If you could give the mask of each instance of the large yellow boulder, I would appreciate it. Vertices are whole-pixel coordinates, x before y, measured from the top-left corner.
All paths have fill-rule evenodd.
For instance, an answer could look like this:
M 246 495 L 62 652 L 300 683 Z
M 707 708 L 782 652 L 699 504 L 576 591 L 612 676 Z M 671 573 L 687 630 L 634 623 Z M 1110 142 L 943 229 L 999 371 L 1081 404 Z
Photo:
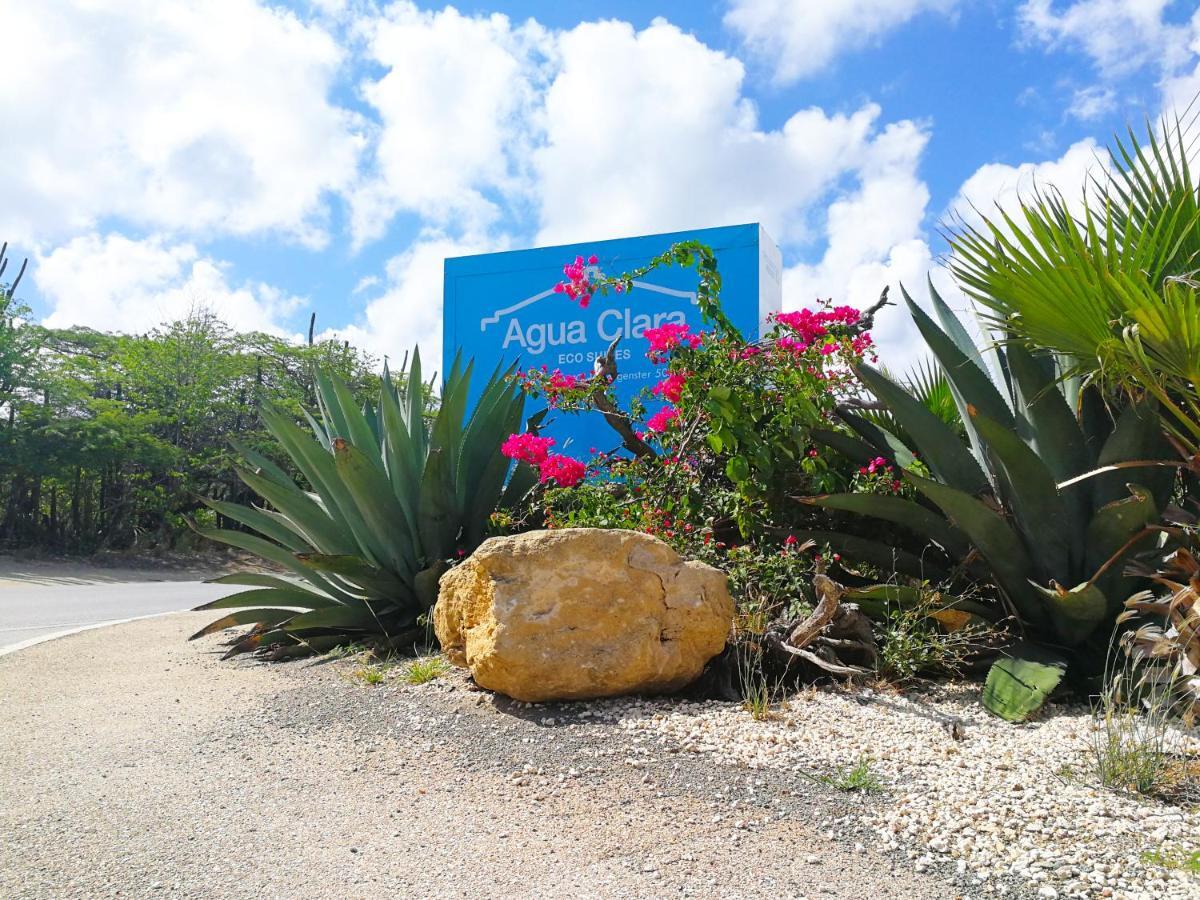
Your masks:
M 650 536 L 626 530 L 576 528 L 533 532 L 487 540 L 463 563 L 442 576 L 434 616 L 435 632 L 450 662 L 469 669 L 478 685 L 526 702 L 592 698 L 632 693 L 662 693 L 678 690 L 698 677 L 707 661 L 722 651 L 732 623 L 733 608 L 724 573 L 705 564 L 685 561 L 667 544 Z

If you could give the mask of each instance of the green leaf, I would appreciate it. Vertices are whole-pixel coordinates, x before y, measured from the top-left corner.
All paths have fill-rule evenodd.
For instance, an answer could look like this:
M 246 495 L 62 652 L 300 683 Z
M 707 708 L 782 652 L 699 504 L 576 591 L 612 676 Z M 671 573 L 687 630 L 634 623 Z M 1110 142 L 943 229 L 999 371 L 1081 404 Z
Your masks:
M 812 540 L 819 547 L 827 545 L 848 559 L 870 564 L 890 573 L 895 572 L 925 580 L 935 580 L 947 576 L 945 568 L 933 560 L 918 556 L 908 551 L 880 542 L 848 534 L 819 530 L 788 531 L 801 541 Z
M 276 544 L 257 536 L 243 532 L 221 529 L 198 529 L 197 533 L 206 538 L 231 545 L 247 551 L 282 566 L 314 586 L 321 592 L 339 600 L 351 599 L 330 583 L 327 579 L 298 561 L 293 554 Z
M 1138 485 L 1128 484 L 1130 496 L 1107 504 L 1099 509 L 1089 523 L 1086 534 L 1087 555 L 1085 561 L 1085 573 L 1094 579 L 1110 602 L 1109 612 L 1114 615 L 1122 609 L 1124 598 L 1133 592 L 1133 583 L 1124 575 L 1125 561 L 1153 541 L 1153 534 L 1146 534 L 1140 541 L 1129 542 L 1159 518 L 1159 509 L 1150 491 Z M 1097 577 L 1100 567 L 1108 565 L 1107 571 Z
M 318 594 L 299 587 L 270 587 L 239 592 L 195 607 L 193 611 L 253 607 L 277 607 L 308 609 L 314 609 L 342 605 L 330 597 Z
M 993 664 L 988 673 L 982 697 L 984 706 L 991 712 L 1011 722 L 1023 722 L 1040 710 L 1051 693 L 1057 688 L 1066 670 L 1066 660 L 1061 658 L 1055 659 L 1052 654 L 1040 652 L 1035 657 L 1005 657 Z M 1020 650 L 1027 652 L 1031 648 L 1025 647 Z
M 738 455 L 730 458 L 726 464 L 726 473 L 730 480 L 738 484 L 747 480 L 750 475 L 750 468 L 748 462 L 744 457 Z
M 1041 606 L 1029 580 L 1033 570 L 1032 563 L 1018 535 L 1000 515 L 981 501 L 960 490 L 905 472 L 906 477 L 927 497 L 938 506 L 957 527 L 964 532 L 986 560 L 994 573 L 999 586 L 1005 593 L 1026 623 L 1037 625 L 1043 624 L 1045 619 Z
M 1058 491 L 1054 477 L 1039 458 L 1020 438 L 1015 431 L 981 414 L 972 412 L 973 423 L 995 460 L 993 468 L 997 475 L 1005 505 L 1013 511 L 1022 533 L 1027 537 L 1026 544 L 1034 563 L 1034 579 L 1044 583 L 1052 579 L 1067 579 L 1072 569 L 1072 553 L 1071 538 L 1079 533 L 1071 531 L 1072 519 Z
M 844 600 L 858 604 L 865 614 L 875 619 L 883 619 L 897 610 L 917 608 L 928 602 L 932 610 L 955 610 L 968 613 L 989 621 L 995 621 L 1002 614 L 996 608 L 960 597 L 933 592 L 928 589 L 896 584 L 882 584 L 859 588 L 853 588 L 846 591 Z
M 959 348 L 956 342 L 940 328 L 902 288 L 904 298 L 915 324 L 941 366 L 959 403 L 960 415 L 964 423 L 968 422 L 967 406 L 971 405 L 987 416 L 1011 429 L 1017 426 L 1008 404 L 993 383 L 986 371 L 969 355 Z
M 818 428 L 811 430 L 810 435 L 813 440 L 838 452 L 851 461 L 861 466 L 869 464 L 879 453 L 877 449 L 858 439 L 842 432 Z
M 1057 636 L 1065 646 L 1074 647 L 1086 640 L 1106 617 L 1108 606 L 1107 598 L 1099 588 L 1090 583 L 1082 583 L 1068 590 L 1055 583 L 1048 587 L 1037 584 Z
M 362 451 L 342 439 L 334 442 L 335 463 L 336 468 L 371 536 L 370 548 L 376 561 L 397 573 L 413 572 L 417 567 L 415 554 L 412 544 L 410 527 L 385 475 Z
M 959 559 L 965 558 L 970 549 L 969 541 L 940 514 L 905 498 L 870 494 L 846 493 L 806 498 L 805 502 L 825 508 L 847 511 L 888 521 L 901 525 L 941 546 L 952 556 Z
M 292 548 L 296 550 L 314 549 L 327 553 L 349 553 L 358 549 L 357 545 L 344 527 L 340 527 L 330 514 L 309 495 L 292 483 L 282 485 L 261 477 L 240 467 L 235 467 L 235 471 L 243 482 L 286 516 L 293 531 L 303 538 L 308 546 Z
M 248 624 L 255 624 L 269 627 L 279 624 L 296 615 L 295 610 L 272 608 L 249 608 L 238 610 L 216 620 L 190 636 L 188 640 L 194 640 L 237 625 Z
M 975 459 L 950 428 L 901 387 L 879 372 L 864 364 L 855 367 L 855 372 L 872 393 L 889 408 L 896 419 L 916 444 L 921 458 L 938 477 L 949 485 L 971 494 L 980 494 L 989 489 L 988 481 Z
M 285 524 L 274 519 L 265 511 L 252 506 L 248 506 L 205 498 L 200 498 L 201 502 L 223 516 L 247 526 L 294 552 L 311 549 L 305 540 Z

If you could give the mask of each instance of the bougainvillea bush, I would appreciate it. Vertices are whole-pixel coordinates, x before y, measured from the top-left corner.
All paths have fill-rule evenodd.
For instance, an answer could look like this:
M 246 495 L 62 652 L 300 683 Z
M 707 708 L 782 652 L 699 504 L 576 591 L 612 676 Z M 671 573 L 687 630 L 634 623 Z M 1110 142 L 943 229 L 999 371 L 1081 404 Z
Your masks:
M 836 429 L 838 405 L 858 401 L 860 391 L 851 366 L 874 357 L 869 316 L 852 307 L 823 303 L 772 317 L 761 340 L 747 340 L 719 309 L 720 280 L 712 253 L 698 244 L 680 244 L 641 270 L 603 279 L 581 256 L 563 269 L 567 279 L 555 288 L 564 301 L 585 305 L 628 290 L 633 279 L 663 264 L 694 266 L 700 274 L 699 298 L 705 324 L 700 330 L 672 322 L 645 332 L 642 352 L 664 367 L 664 376 L 625 409 L 619 408 L 612 388 L 616 372 L 610 361 L 600 360 L 593 372 L 530 370 L 517 373 L 522 388 L 561 414 L 606 414 L 622 446 L 566 455 L 550 438 L 531 433 L 511 436 L 504 453 L 539 468 L 541 483 L 530 499 L 526 525 L 623 527 L 656 534 L 687 555 L 720 565 L 731 573 L 735 591 L 761 608 L 786 606 L 806 592 L 814 557 L 824 551 L 819 536 L 831 513 L 797 502 L 798 497 L 864 487 L 875 491 L 885 473 L 863 470 L 812 438 L 814 429 Z

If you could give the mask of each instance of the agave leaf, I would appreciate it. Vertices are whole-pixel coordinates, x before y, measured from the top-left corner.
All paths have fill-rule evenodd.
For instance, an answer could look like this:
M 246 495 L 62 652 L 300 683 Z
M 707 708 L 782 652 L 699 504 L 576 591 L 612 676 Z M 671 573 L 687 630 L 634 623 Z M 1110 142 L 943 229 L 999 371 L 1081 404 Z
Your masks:
M 263 409 L 262 416 L 273 437 L 280 443 L 321 500 L 327 513 L 340 529 L 352 535 L 357 545 L 361 547 L 366 530 L 347 491 L 338 479 L 332 455 L 304 435 L 302 431 L 288 419 L 271 409 Z
M 348 490 L 371 536 L 375 561 L 397 573 L 408 573 L 416 570 L 417 562 L 411 539 L 411 530 L 385 476 L 366 454 L 346 441 L 339 439 L 334 441 L 335 464 L 341 480 Z
M 414 580 L 414 587 L 419 601 L 424 608 L 431 608 L 437 600 L 439 588 L 440 577 L 448 570 L 449 566 L 445 560 L 439 559 L 432 565 L 418 573 Z
M 876 447 L 876 451 L 871 458 L 883 455 L 894 461 L 897 466 L 903 469 L 912 465 L 915 458 L 912 450 L 902 439 L 881 425 L 850 412 L 839 413 L 844 422 L 868 442 Z
M 497 366 L 467 420 L 458 451 L 457 467 L 458 505 L 463 509 L 467 508 L 475 486 L 480 484 L 493 455 L 493 443 L 485 438 L 507 427 L 509 435 L 519 427 L 520 415 L 519 409 L 514 423 L 512 414 L 517 388 L 509 379 L 516 367 L 514 363 L 506 369 Z
M 429 455 L 420 487 L 418 521 L 417 526 L 425 560 L 429 561 L 448 558 L 453 554 L 459 530 L 459 519 L 454 507 L 455 492 L 448 487 L 450 480 L 448 471 L 449 463 L 444 449 L 431 445 Z
M 335 376 L 325 376 L 318 373 L 317 382 L 326 404 L 336 408 L 335 419 L 343 424 L 344 429 L 339 436 L 358 449 L 363 455 L 363 459 L 378 468 L 382 468 L 382 458 L 378 451 L 379 447 L 376 431 L 372 429 L 368 420 L 343 381 Z
M 275 463 L 266 457 L 252 449 L 243 442 L 231 437 L 230 444 L 250 467 L 260 476 L 282 486 L 293 486 L 292 478 Z
M 220 501 L 201 497 L 201 502 L 221 515 L 251 528 L 293 552 L 310 549 L 306 541 L 285 524 L 274 518 L 266 511 L 255 507 Z
M 1018 397 L 1031 429 L 1025 439 L 1057 481 L 1062 482 L 1089 469 L 1092 459 L 1083 430 L 1046 365 L 1050 360 L 1036 357 L 1019 343 L 1009 344 L 1007 355 L 1016 385 Z M 1072 559 L 1080 559 L 1085 551 L 1079 542 L 1090 514 L 1090 487 L 1070 485 L 1059 492 L 1071 518 L 1070 525 Z
M 1144 401 L 1128 405 L 1119 417 L 1115 428 L 1104 444 L 1097 459 L 1097 467 L 1137 460 L 1163 460 L 1176 456 L 1163 436 L 1161 422 L 1151 402 Z M 1146 467 L 1125 469 L 1099 475 L 1093 481 L 1094 506 L 1099 507 L 1127 496 L 1126 484 L 1132 480 L 1152 490 L 1158 508 L 1165 508 L 1176 475 L 1173 469 Z
M 911 609 L 928 602 L 933 610 L 959 611 L 989 621 L 994 621 L 1000 616 L 997 609 L 965 598 L 937 593 L 931 596 L 929 590 L 905 585 L 881 584 L 847 590 L 843 599 L 858 604 L 865 614 L 876 619 L 884 619 L 890 611 L 898 609 Z
M 876 566 L 888 572 L 895 572 L 922 579 L 935 580 L 947 576 L 946 568 L 934 560 L 922 558 L 908 551 L 879 542 L 853 535 L 820 530 L 787 531 L 801 541 L 811 540 L 818 546 L 828 545 L 844 555 Z
M 984 706 L 991 712 L 1011 722 L 1023 722 L 1040 710 L 1049 696 L 1058 686 L 1066 671 L 1066 659 L 1028 645 L 1023 645 L 1013 650 L 1021 655 L 1002 658 L 992 665 L 987 677 L 982 697 Z
M 980 494 L 988 489 L 988 480 L 976 461 L 954 432 L 901 387 L 867 365 L 855 366 L 855 371 L 868 389 L 890 409 L 897 420 L 914 441 L 922 459 L 937 476 L 947 484 L 971 494 Z
M 198 606 L 193 611 L 255 607 L 287 608 L 296 609 L 313 609 L 343 605 L 329 596 L 318 594 L 298 586 L 286 587 L 275 587 L 254 589 L 233 594 Z
M 809 436 L 814 440 L 840 453 L 851 461 L 860 465 L 867 465 L 880 454 L 877 449 L 858 439 L 842 432 L 825 429 L 812 429 Z
M 960 559 L 966 556 L 970 549 L 970 544 L 963 534 L 949 524 L 945 517 L 906 498 L 866 494 L 846 493 L 806 498 L 804 502 L 830 509 L 842 510 L 885 520 L 901 525 L 941 546 L 952 556 Z
M 1025 621 L 1037 625 L 1043 624 L 1045 619 L 1040 603 L 1028 580 L 1034 568 L 1032 562 L 1018 535 L 1000 515 L 979 500 L 962 491 L 935 481 L 906 473 L 906 477 L 928 498 L 937 505 L 958 528 L 963 531 L 987 561 L 995 575 L 999 586 Z
M 417 492 L 420 482 L 420 466 L 424 460 L 417 461 L 414 446 L 415 441 L 389 378 L 385 378 L 380 395 L 380 424 L 382 435 L 382 448 L 385 465 L 393 493 L 402 509 L 411 535 L 416 533 Z M 424 423 L 418 420 L 418 427 L 423 433 Z
M 943 330 L 950 338 L 962 354 L 969 359 L 983 372 L 987 372 L 987 366 L 978 348 L 958 317 L 944 300 L 934 286 L 931 276 L 927 276 L 927 283 L 932 305 Z
M 984 464 L 984 450 L 968 410 L 972 407 L 1011 430 L 1015 430 L 1016 422 L 1008 405 L 985 371 L 957 346 L 954 340 L 938 327 L 902 288 L 904 298 L 915 323 L 945 373 L 959 407 L 960 416 L 966 428 L 977 460 Z
M 290 609 L 268 608 L 255 608 L 239 609 L 227 615 L 216 620 L 190 636 L 189 641 L 238 625 L 247 624 L 255 624 L 268 627 L 277 625 L 296 615 L 295 611 Z
M 411 602 L 414 598 L 410 585 L 392 572 L 369 564 L 357 556 L 343 555 L 299 554 L 297 558 L 319 571 L 328 572 L 339 576 L 360 590 L 374 597 L 406 602 Z
M 1100 508 L 1090 521 L 1086 534 L 1087 554 L 1085 560 L 1085 570 L 1110 600 L 1109 613 L 1116 613 L 1121 606 L 1120 599 L 1132 592 L 1133 583 L 1124 574 L 1124 561 L 1143 549 L 1154 540 L 1151 534 L 1144 534 L 1143 540 L 1133 540 L 1137 535 L 1145 532 L 1146 527 L 1158 519 L 1159 511 L 1150 490 L 1130 483 L 1127 487 L 1130 495 L 1123 499 L 1114 501 Z M 1099 573 L 1100 567 L 1108 567 L 1104 573 Z
M 1109 604 L 1103 592 L 1091 582 L 1077 585 L 1069 590 L 1055 583 L 1048 587 L 1036 585 L 1058 637 L 1067 647 L 1076 646 L 1088 638 L 1106 617 Z
M 287 621 L 285 628 L 289 634 L 297 634 L 308 630 L 381 633 L 386 637 L 391 637 L 384 620 L 397 607 L 391 603 L 378 601 L 372 604 L 364 603 L 353 606 L 324 607 L 300 614 Z M 412 617 L 415 621 L 415 612 Z
M 235 467 L 235 471 L 244 483 L 269 502 L 286 517 L 292 530 L 306 542 L 307 546 L 291 548 L 297 551 L 314 549 L 327 553 L 347 553 L 358 549 L 348 532 L 339 528 L 328 512 L 309 495 L 291 483 L 285 486 L 277 484 L 239 467 Z
M 314 586 L 321 592 L 342 601 L 351 599 L 318 573 L 300 563 L 293 554 L 278 545 L 258 536 L 243 532 L 221 529 L 199 529 L 198 533 L 204 537 L 242 549 L 282 566 Z
M 303 586 L 278 576 L 253 572 L 238 572 L 207 580 L 206 583 L 221 584 L 230 584 L 260 587 L 271 587 L 287 589 L 297 588 Z
M 1071 522 L 1069 513 L 1059 494 L 1054 477 L 1039 458 L 1013 430 L 971 409 L 974 425 L 995 459 L 994 467 L 1006 506 L 1013 510 L 1022 532 L 1028 536 L 1027 542 L 1037 580 L 1044 582 L 1054 578 L 1066 578 L 1072 569 Z
M 496 379 L 484 396 L 485 401 L 490 393 L 495 393 L 495 400 L 485 405 L 483 399 L 472 416 L 463 443 L 463 456 L 459 471 L 460 506 L 464 511 L 463 540 L 467 547 L 472 548 L 485 538 L 491 513 L 495 510 L 502 494 L 506 478 L 511 467 L 511 461 L 500 453 L 498 442 L 488 439 L 488 435 L 511 434 L 519 430 L 524 408 L 524 396 L 509 380 L 511 368 Z
M 1048 375 L 1038 359 L 1019 343 L 1011 343 L 1007 349 L 1007 357 L 1027 415 L 1033 427 L 1031 445 L 1058 482 L 1087 470 L 1090 466 L 1085 437 L 1074 414 L 1056 385 L 1054 378 Z

